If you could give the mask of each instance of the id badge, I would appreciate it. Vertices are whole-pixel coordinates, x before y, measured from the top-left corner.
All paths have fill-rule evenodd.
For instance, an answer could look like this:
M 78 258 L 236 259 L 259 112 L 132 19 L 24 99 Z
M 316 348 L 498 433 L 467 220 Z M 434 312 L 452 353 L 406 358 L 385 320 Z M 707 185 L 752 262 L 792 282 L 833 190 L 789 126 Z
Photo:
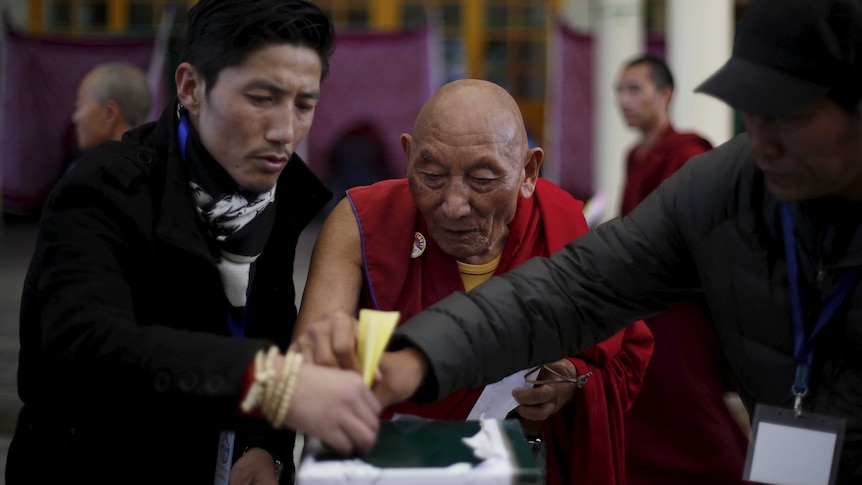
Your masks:
M 794 410 L 758 404 L 755 409 L 752 427 L 752 438 L 748 448 L 743 479 L 768 484 L 797 485 L 835 485 L 839 461 L 845 430 L 846 420 L 830 416 L 806 413 L 798 417 L 794 416 Z
M 216 460 L 214 485 L 229 485 L 231 466 L 231 461 L 233 453 L 234 441 L 235 436 L 233 431 L 221 431 L 219 439 L 219 445 Z

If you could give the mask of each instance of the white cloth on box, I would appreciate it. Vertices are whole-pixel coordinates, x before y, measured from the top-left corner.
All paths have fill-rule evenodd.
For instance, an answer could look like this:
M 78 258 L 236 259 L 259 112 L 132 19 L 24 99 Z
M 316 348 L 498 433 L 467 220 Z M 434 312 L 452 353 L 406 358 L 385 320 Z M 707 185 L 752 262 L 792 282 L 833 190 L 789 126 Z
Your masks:
M 358 459 L 316 461 L 313 454 L 306 455 L 300 464 L 296 477 L 296 485 L 340 485 L 351 484 L 396 485 L 438 485 L 442 483 L 449 485 L 512 485 L 514 466 L 498 420 L 481 420 L 479 433 L 471 437 L 461 439 L 482 461 L 474 466 L 467 462 L 453 464 L 446 467 L 402 468 L 379 468 Z
M 463 442 L 472 449 L 475 457 L 484 461 L 479 465 L 483 465 L 487 462 L 497 462 L 511 468 L 509 452 L 504 439 L 499 425 L 496 420 L 486 420 L 484 419 L 480 421 L 480 431 L 471 437 L 462 438 Z

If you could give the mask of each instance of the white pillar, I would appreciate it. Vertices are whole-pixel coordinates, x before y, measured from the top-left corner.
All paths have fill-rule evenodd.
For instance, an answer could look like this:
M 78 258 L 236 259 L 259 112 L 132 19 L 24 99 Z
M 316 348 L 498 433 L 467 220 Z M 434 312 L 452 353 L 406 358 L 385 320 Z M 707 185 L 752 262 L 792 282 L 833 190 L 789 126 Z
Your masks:
M 724 64 L 731 54 L 733 34 L 733 0 L 667 0 L 666 18 L 667 26 L 666 32 L 667 60 L 675 78 L 675 90 L 670 112 L 671 119 L 678 130 L 695 130 L 715 145 L 722 143 L 733 135 L 733 112 L 727 105 L 708 95 L 692 92 L 698 85 Z
M 583 32 L 590 31 L 591 27 L 591 7 L 590 9 L 591 0 L 566 0 L 561 7 L 561 13 L 567 24 L 574 29 Z
M 0 8 L 0 13 L 2 13 L 3 9 L 7 9 L 16 27 L 23 29 L 26 29 L 28 20 L 28 8 L 29 0 L 4 0 L 0 5 L 6 5 Z
M 645 47 L 643 8 L 643 0 L 595 0 L 594 37 L 594 83 L 593 87 L 595 136 L 594 143 L 594 188 L 603 194 L 606 208 L 599 220 L 603 221 L 619 215 L 621 191 L 624 180 L 624 155 L 637 138 L 636 132 L 626 126 L 617 107 L 615 86 L 622 64 L 630 58 L 643 52 Z

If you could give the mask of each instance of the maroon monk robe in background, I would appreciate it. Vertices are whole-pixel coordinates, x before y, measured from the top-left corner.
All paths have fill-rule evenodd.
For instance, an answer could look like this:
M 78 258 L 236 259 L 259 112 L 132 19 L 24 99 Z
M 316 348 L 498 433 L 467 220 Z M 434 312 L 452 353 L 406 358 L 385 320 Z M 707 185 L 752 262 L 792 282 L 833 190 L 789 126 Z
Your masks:
M 625 417 L 627 474 L 629 485 L 724 485 L 741 483 L 748 439 L 723 400 L 725 392 L 733 389 L 731 377 L 706 310 L 700 303 L 693 301 L 674 306 L 665 312 L 645 320 L 655 338 L 655 350 L 647 369 L 643 386 L 636 401 Z M 677 133 L 670 126 L 655 145 L 639 152 L 635 146 L 629 153 L 627 159 L 627 175 L 621 211 L 624 216 L 692 157 L 711 149 L 710 143 L 694 133 Z

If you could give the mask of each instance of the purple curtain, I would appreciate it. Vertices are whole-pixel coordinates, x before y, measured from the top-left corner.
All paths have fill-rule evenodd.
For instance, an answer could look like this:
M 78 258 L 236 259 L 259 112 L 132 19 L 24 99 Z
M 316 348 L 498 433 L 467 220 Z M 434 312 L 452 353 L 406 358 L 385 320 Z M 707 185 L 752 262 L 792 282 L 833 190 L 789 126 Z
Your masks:
M 71 122 L 78 84 L 87 71 L 99 63 L 110 61 L 126 61 L 148 70 L 155 38 L 97 38 L 48 36 L 30 36 L 15 32 L 7 26 L 5 34 L 6 54 L 3 69 L 2 102 L 2 124 L 0 128 L 0 178 L 2 185 L 2 211 L 12 214 L 25 215 L 38 211 L 59 177 L 67 157 L 75 146 L 74 134 Z M 164 99 L 154 100 L 154 105 L 163 105 Z M 155 93 L 164 93 L 163 88 Z
M 338 34 L 329 75 L 321 85 L 322 97 L 316 109 L 314 122 L 308 137 L 308 153 L 305 159 L 313 171 L 325 181 L 330 181 L 329 155 L 334 144 L 346 134 L 362 126 L 370 126 L 379 134 L 384 146 L 386 159 L 393 177 L 406 176 L 406 164 L 400 143 L 400 134 L 412 131 L 413 123 L 421 107 L 439 86 L 441 69 L 437 48 L 437 39 L 433 28 L 419 32 L 401 33 L 370 33 L 350 32 Z M 342 194 L 336 194 L 334 199 L 340 199 Z
M 593 61 L 592 36 L 578 33 L 559 23 L 551 30 L 551 56 L 548 68 L 549 89 L 546 102 L 547 116 L 545 144 L 546 154 L 545 176 L 559 185 L 580 200 L 587 200 L 592 196 L 593 158 L 593 128 L 592 121 L 593 115 L 592 92 Z

